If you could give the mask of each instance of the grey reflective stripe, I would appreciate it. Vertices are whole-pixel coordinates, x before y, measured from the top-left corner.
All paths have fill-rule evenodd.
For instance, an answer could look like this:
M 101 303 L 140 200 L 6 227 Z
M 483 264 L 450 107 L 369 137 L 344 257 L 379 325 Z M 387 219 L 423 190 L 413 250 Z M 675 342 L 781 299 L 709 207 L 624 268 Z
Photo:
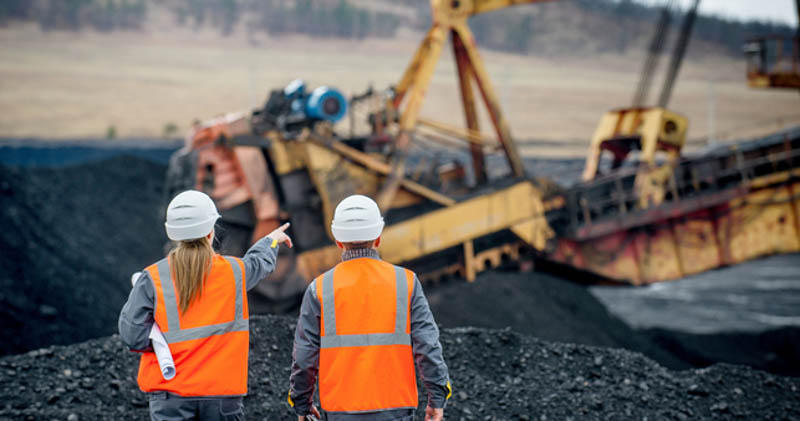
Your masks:
M 331 336 L 336 335 L 335 303 L 333 281 L 334 268 L 327 271 L 323 276 L 323 313 L 324 329 L 326 336 Z
M 411 345 L 410 335 L 405 331 L 408 318 L 408 286 L 405 271 L 402 267 L 395 266 L 396 290 L 396 308 L 395 329 L 394 333 L 356 334 L 348 335 L 336 335 L 335 306 L 333 284 L 333 272 L 335 268 L 330 270 L 323 275 L 323 319 L 325 335 L 321 337 L 320 348 L 329 348 L 386 345 Z
M 167 259 L 160 260 L 156 265 L 161 283 L 167 317 L 168 329 L 162 333 L 168 343 L 173 343 L 196 339 L 199 339 L 231 332 L 245 331 L 249 330 L 249 320 L 244 318 L 243 307 L 243 283 L 242 270 L 235 258 L 225 256 L 226 261 L 231 265 L 235 282 L 235 313 L 233 321 L 222 323 L 191 328 L 181 329 L 174 286 L 171 275 L 171 270 Z
M 243 285 L 242 273 L 241 268 L 236 260 L 232 257 L 225 256 L 224 258 L 228 261 L 232 268 L 235 280 L 236 287 L 235 308 L 235 319 L 238 320 L 243 319 L 242 295 Z
M 201 339 L 216 335 L 225 334 L 230 332 L 247 331 L 249 328 L 249 319 L 237 319 L 236 321 L 185 329 L 163 332 L 164 336 L 168 343 L 173 343 L 196 339 Z
M 321 348 L 352 347 L 361 346 L 384 345 L 410 345 L 410 334 L 404 333 L 388 333 L 366 334 L 340 335 L 329 336 L 327 335 L 321 337 Z
M 180 330 L 180 322 L 178 314 L 178 309 L 175 290 L 171 275 L 171 271 L 167 257 L 158 262 L 156 266 L 160 280 L 164 300 L 168 326 L 168 331 L 175 331 Z
M 396 312 L 397 310 L 396 316 L 395 333 L 405 332 L 407 322 L 408 308 L 408 287 L 405 270 L 399 266 L 395 266 L 396 286 Z

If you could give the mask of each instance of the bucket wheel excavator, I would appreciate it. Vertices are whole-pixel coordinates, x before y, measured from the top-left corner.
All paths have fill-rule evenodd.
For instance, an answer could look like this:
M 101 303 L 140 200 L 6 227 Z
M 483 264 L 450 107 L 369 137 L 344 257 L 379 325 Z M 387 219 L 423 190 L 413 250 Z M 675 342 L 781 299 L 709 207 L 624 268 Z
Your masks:
M 271 92 L 265 106 L 247 114 L 230 114 L 197 124 L 187 136 L 185 147 L 173 155 L 168 173 L 166 196 L 192 187 L 209 193 L 221 210 L 218 247 L 222 253 L 241 254 L 256 240 L 284 221 L 291 221 L 295 248 L 282 258 L 275 273 L 254 291 L 251 307 L 258 311 L 282 311 L 295 302 L 308 281 L 339 262 L 340 252 L 332 241 L 329 225 L 336 204 L 347 195 L 358 193 L 376 197 L 387 221 L 380 250 L 383 259 L 416 269 L 424 281 L 455 275 L 473 280 L 478 272 L 510 259 L 515 260 L 528 248 L 545 249 L 553 234 L 544 213 L 559 204 L 559 197 L 549 203 L 536 183 L 527 176 L 467 21 L 471 16 L 515 5 L 537 3 L 543 0 L 431 0 L 433 23 L 397 85 L 381 92 L 370 91 L 347 100 L 337 89 L 324 86 L 308 91 L 303 80 L 294 81 L 283 89 Z M 420 118 L 420 110 L 437 63 L 450 38 L 452 44 L 466 125 L 466 130 Z M 366 133 L 340 136 L 335 125 L 348 113 L 366 113 L 369 128 Z M 479 132 L 475 87 L 491 119 L 495 140 Z M 486 154 L 502 150 L 506 168 L 488 174 Z M 438 153 L 419 156 L 411 153 L 411 147 Z
M 478 272 L 510 262 L 554 262 L 576 270 L 581 279 L 602 279 L 638 285 L 672 279 L 768 254 L 800 250 L 800 129 L 753 142 L 722 147 L 701 157 L 682 156 L 689 120 L 667 108 L 687 46 L 699 1 L 695 0 L 683 23 L 657 105 L 647 105 L 647 91 L 669 27 L 670 7 L 661 16 L 632 106 L 610 111 L 603 116 L 591 141 L 582 182 L 563 188 L 550 181 L 528 177 L 467 22 L 470 16 L 498 9 L 546 0 L 431 0 L 433 23 L 396 86 L 380 91 L 370 90 L 348 98 L 332 86 L 309 89 L 300 79 L 270 93 L 264 106 L 247 113 L 230 114 L 196 124 L 170 162 L 165 193 L 169 197 L 191 187 L 209 193 L 221 211 L 218 250 L 239 256 L 255 241 L 285 221 L 292 221 L 293 250 L 284 250 L 275 273 L 251 292 L 251 308 L 258 312 L 283 312 L 295 305 L 308 282 L 340 261 L 340 251 L 331 239 L 330 224 L 336 204 L 351 193 L 376 197 L 386 220 L 380 251 L 382 259 L 414 269 L 425 283 L 453 276 L 472 281 Z M 454 55 L 465 124 L 463 128 L 422 118 L 420 110 L 440 56 L 449 43 Z M 480 131 L 477 106 L 483 102 L 494 133 L 490 136 Z M 349 116 L 350 130 L 343 130 L 345 116 Z
M 674 0 L 666 0 L 634 98 L 633 106 L 609 111 L 602 118 L 592 139 L 582 181 L 564 191 L 565 205 L 548 213 L 548 219 L 555 231 L 555 249 L 544 251 L 547 259 L 610 279 L 637 285 L 673 279 L 769 254 L 800 251 L 800 129 L 793 129 L 757 140 L 717 146 L 701 155 L 685 156 L 682 152 L 688 131 L 688 118 L 667 109 L 697 14 L 699 0 L 693 2 L 681 25 L 662 90 L 655 106 L 647 104 L 647 94 L 675 7 Z M 787 80 L 791 78 L 776 77 L 768 80 Z

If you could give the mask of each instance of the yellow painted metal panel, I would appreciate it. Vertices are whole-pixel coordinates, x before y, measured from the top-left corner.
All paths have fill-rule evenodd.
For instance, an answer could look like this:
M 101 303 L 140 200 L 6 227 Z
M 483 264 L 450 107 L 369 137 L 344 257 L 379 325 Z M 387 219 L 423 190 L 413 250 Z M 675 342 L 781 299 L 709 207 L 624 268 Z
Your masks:
M 399 262 L 409 260 L 454 246 L 474 238 L 504 229 L 526 221 L 543 209 L 540 196 L 535 186 L 530 181 L 524 181 L 499 191 L 458 203 L 450 207 L 425 214 L 417 218 L 390 226 L 385 229 L 381 249 L 382 255 L 387 261 Z
M 282 140 L 277 134 L 270 136 L 272 143 L 269 149 L 270 157 L 277 174 L 281 175 L 289 173 L 293 171 L 305 168 L 304 151 L 301 142 L 289 141 Z
M 544 217 L 537 217 L 511 227 L 512 232 L 513 232 L 529 245 L 538 250 L 545 251 L 548 247 L 548 243 L 555 235 L 554 231 L 552 230 Z
M 731 263 L 738 263 L 767 254 L 800 250 L 800 243 L 791 216 L 794 211 L 789 201 L 789 194 L 788 189 L 784 188 L 770 188 L 751 193 L 744 197 L 736 199 L 730 202 L 731 212 L 724 217 L 724 225 L 731 256 Z
M 800 239 L 800 182 L 796 183 L 788 184 L 787 188 L 794 199 L 790 202 L 790 206 L 792 209 L 794 217 L 794 224 L 796 236 Z
M 683 276 L 679 257 L 675 245 L 671 230 L 667 224 L 662 224 L 655 232 L 639 231 L 635 233 L 635 245 L 639 261 L 642 283 L 649 283 L 656 282 L 666 279 L 673 279 Z
M 677 223 L 674 228 L 678 249 L 678 253 L 685 275 L 702 272 L 717 267 L 721 264 L 720 257 L 720 251 L 716 241 L 716 235 L 714 231 L 714 225 L 710 219 L 700 218 L 696 218 Z
M 334 245 L 304 252 L 297 256 L 297 272 L 309 282 L 319 275 L 323 273 L 327 270 L 333 267 L 341 261 L 341 250 Z
M 625 280 L 637 285 L 642 282 L 634 245 L 634 238 L 627 232 L 620 232 L 580 243 L 580 252 L 586 264 L 586 269 L 612 279 Z

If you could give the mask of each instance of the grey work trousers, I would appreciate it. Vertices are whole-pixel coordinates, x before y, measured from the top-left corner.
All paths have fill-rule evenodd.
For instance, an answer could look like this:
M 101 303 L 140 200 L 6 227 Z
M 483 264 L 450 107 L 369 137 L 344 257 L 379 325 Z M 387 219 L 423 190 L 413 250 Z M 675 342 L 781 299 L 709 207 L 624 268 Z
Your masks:
M 199 398 L 195 399 L 178 397 L 167 393 L 149 393 L 149 410 L 152 421 L 180 421 L 187 420 L 210 421 L 245 421 L 242 397 L 222 398 Z

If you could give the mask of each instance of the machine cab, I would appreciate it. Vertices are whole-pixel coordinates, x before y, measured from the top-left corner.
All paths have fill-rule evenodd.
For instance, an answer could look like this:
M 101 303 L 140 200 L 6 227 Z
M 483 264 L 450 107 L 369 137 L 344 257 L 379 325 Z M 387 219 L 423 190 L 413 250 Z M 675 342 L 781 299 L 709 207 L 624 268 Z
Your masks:
M 747 75 L 749 86 L 756 88 L 789 88 L 800 89 L 800 61 L 799 56 L 800 46 L 799 39 L 795 37 L 786 38 L 786 37 L 773 36 L 751 39 L 745 44 L 744 49 L 747 61 Z

